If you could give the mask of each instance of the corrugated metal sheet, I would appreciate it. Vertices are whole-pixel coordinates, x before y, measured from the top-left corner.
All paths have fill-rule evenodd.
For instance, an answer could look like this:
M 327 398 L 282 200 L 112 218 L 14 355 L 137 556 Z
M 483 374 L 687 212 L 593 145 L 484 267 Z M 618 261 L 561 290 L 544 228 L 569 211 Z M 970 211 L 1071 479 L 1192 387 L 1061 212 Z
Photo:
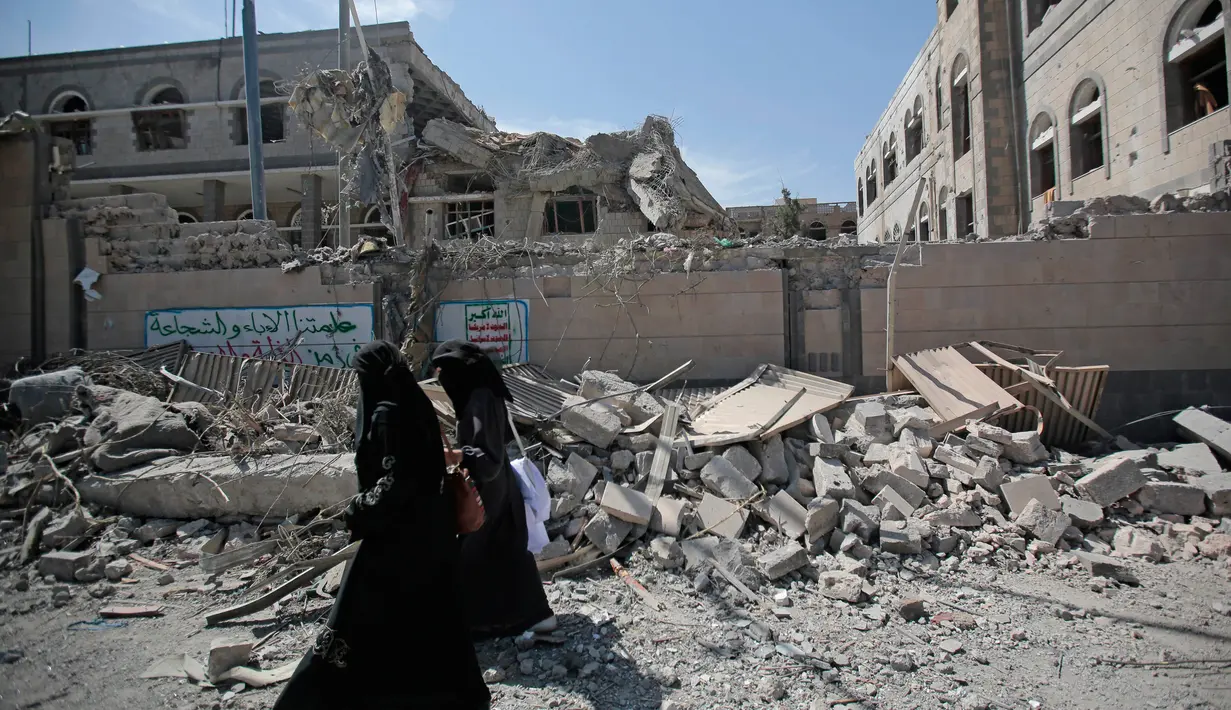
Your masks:
M 357 375 L 350 368 L 331 368 L 195 352 L 185 360 L 179 376 L 190 383 L 177 382 L 170 396 L 170 401 L 217 401 L 217 396 L 212 392 L 220 392 L 229 398 L 238 396 L 247 400 L 255 400 L 258 407 L 269 401 L 284 404 L 297 400 L 357 392 Z
M 745 441 L 759 436 L 766 438 L 804 422 L 814 414 L 832 409 L 848 398 L 855 388 L 851 385 L 774 365 L 763 365 L 749 378 L 729 389 L 708 403 L 705 409 L 692 419 L 693 429 L 707 445 Z M 801 389 L 803 393 L 784 413 L 784 409 Z
M 926 400 L 944 424 L 962 423 L 971 418 L 979 418 L 1000 410 L 1021 408 L 1021 403 L 985 374 L 969 360 L 951 346 L 900 355 L 894 359 L 895 367 Z
M 184 359 L 191 350 L 191 347 L 185 339 L 177 342 L 153 347 L 125 355 L 129 359 L 147 369 L 157 372 L 165 367 L 168 372 L 174 373 L 178 371 Z
M 1058 391 L 1076 409 L 1091 419 L 1095 420 L 1110 368 L 1106 366 L 1088 366 L 1084 367 L 1048 367 L 1042 372 L 1055 383 Z M 1096 436 L 1090 429 L 1032 387 L 1027 386 L 1016 390 L 1016 397 L 1022 404 L 1036 408 L 1042 414 L 1044 426 L 1042 439 L 1045 444 L 1064 449 L 1072 449 Z M 1018 371 L 996 364 L 979 364 L 977 368 L 1004 389 L 1024 382 L 1024 377 Z M 1000 425 L 1015 431 L 1031 430 L 1036 426 L 1036 415 L 1027 409 L 1002 418 Z
M 722 394 L 728 388 L 720 387 L 685 387 L 687 388 L 669 389 L 657 393 L 662 399 L 680 402 L 690 418 L 696 415 L 705 403 Z
M 514 400 L 508 407 L 515 420 L 524 424 L 532 424 L 546 419 L 560 410 L 571 393 L 564 391 L 543 369 L 533 365 L 520 364 L 503 367 L 502 376 Z M 421 386 L 433 401 L 438 413 L 448 421 L 456 421 L 450 401 L 436 379 L 421 381 Z

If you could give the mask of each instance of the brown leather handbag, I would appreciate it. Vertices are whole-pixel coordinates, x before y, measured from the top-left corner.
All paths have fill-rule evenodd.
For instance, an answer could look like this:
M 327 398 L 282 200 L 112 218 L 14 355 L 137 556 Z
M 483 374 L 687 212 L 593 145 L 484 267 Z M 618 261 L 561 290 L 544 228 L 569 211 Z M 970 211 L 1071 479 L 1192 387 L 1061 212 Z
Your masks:
M 457 532 L 462 535 L 477 532 L 485 523 L 485 509 L 480 495 L 468 472 L 460 464 L 447 466 L 443 484 L 454 501 Z M 441 433 L 442 441 L 446 450 L 452 449 L 442 429 Z

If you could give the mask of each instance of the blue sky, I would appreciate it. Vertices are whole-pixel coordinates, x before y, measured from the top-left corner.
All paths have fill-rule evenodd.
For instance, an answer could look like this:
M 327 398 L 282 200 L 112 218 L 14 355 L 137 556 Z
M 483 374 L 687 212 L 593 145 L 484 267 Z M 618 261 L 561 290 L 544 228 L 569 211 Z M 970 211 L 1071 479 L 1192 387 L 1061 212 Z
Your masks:
M 784 184 L 797 195 L 827 201 L 854 200 L 853 161 L 860 146 L 937 20 L 932 0 L 765 0 L 759 3 L 714 0 L 384 0 L 356 0 L 364 22 L 407 20 L 425 52 L 506 130 L 545 130 L 582 137 L 598 131 L 635 128 L 649 112 L 672 116 L 678 123 L 677 139 L 688 161 L 724 206 L 767 204 Z M 26 19 L 33 24 L 33 51 L 38 54 L 207 39 L 224 34 L 224 0 L 0 0 L 0 56 L 26 54 Z M 336 0 L 257 0 L 257 24 L 266 33 L 337 27 Z

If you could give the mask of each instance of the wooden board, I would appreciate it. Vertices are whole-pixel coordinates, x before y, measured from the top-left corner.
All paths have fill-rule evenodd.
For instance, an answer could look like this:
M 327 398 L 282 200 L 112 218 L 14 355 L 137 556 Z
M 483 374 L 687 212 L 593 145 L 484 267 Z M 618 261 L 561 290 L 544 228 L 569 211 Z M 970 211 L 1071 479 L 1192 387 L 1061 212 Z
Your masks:
M 1020 402 L 993 381 L 969 360 L 950 346 L 902 355 L 895 358 L 895 367 L 926 400 L 942 422 L 941 426 L 963 424 L 967 418 L 978 418 L 997 411 L 1015 411 L 1021 407 Z

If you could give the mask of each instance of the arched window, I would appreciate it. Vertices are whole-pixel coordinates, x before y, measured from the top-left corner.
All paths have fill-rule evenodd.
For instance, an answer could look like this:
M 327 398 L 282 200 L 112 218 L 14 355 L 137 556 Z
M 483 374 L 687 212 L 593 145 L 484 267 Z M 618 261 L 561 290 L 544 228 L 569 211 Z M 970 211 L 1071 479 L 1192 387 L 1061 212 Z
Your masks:
M 899 240 L 902 236 L 902 229 L 900 223 L 895 223 L 893 230 L 893 236 L 895 241 Z
M 1042 23 L 1046 15 L 1051 9 L 1062 2 L 1062 0 L 1028 0 L 1027 7 L 1027 34 L 1038 28 Z
M 823 240 L 827 238 L 827 231 L 825 225 L 819 221 L 812 221 L 808 228 L 808 237 L 815 240 Z
M 967 154 L 971 148 L 971 105 L 969 91 L 968 63 L 964 56 L 959 56 L 954 65 L 951 99 L 951 121 L 953 134 L 954 156 L 955 160 Z
M 905 117 L 905 164 L 909 165 L 922 151 L 923 143 L 923 109 L 921 97 L 917 97 L 913 108 L 908 110 Z
M 242 211 L 237 215 L 236 220 L 239 221 L 245 220 L 249 220 L 253 219 L 254 211 L 250 208 L 249 208 Z
M 262 143 L 271 143 L 283 141 L 285 137 L 285 105 L 278 103 L 262 104 L 260 110 Z M 237 145 L 248 145 L 247 108 L 236 109 L 235 121 L 238 140 Z M 260 84 L 260 95 L 261 99 L 277 97 L 278 93 L 273 79 L 261 79 Z M 245 87 L 240 88 L 240 97 L 245 96 Z
M 1030 150 L 1031 194 L 1036 197 L 1044 194 L 1056 187 L 1058 181 L 1057 168 L 1055 157 L 1055 129 L 1050 116 L 1044 113 L 1035 118 L 1030 130 Z
M 186 135 L 186 113 L 181 109 L 161 109 L 133 112 L 132 119 L 137 139 L 137 147 L 139 151 L 150 151 L 186 148 L 187 144 Z M 151 91 L 144 104 L 151 105 L 178 105 L 186 103 L 182 94 L 176 87 L 165 86 Z
M 886 229 L 883 235 L 882 240 L 883 243 L 888 243 L 892 241 L 892 235 L 889 229 Z
M 859 216 L 862 216 L 864 212 L 864 199 L 863 178 L 857 178 L 857 207 Z
M 938 194 L 938 238 L 941 242 L 947 240 L 949 235 L 948 226 L 948 211 L 947 206 L 948 194 L 947 187 L 941 187 Z
M 199 222 L 193 214 L 183 211 L 177 211 L 177 218 L 179 224 L 190 224 Z
M 866 169 L 865 174 L 866 182 L 867 204 L 870 208 L 877 198 L 878 191 L 877 182 L 877 165 L 875 157 Z
M 1225 29 L 1226 21 L 1220 0 L 1190 0 L 1172 19 L 1165 36 L 1164 76 L 1167 130 L 1174 131 L 1227 106 L 1229 93 L 1226 57 Z
M 1104 166 L 1103 100 L 1098 86 L 1092 79 L 1086 79 L 1080 83 L 1074 93 L 1070 106 L 1071 179 L 1075 179 Z
M 360 229 L 360 234 L 373 237 L 389 237 L 389 229 L 382 223 L 381 214 L 381 210 L 379 205 L 373 205 L 364 212 L 363 224 L 366 225 Z
M 856 222 L 849 220 L 847 220 L 842 222 L 839 233 L 841 235 L 855 234 L 857 229 Z
M 883 149 L 884 181 L 886 188 L 897 179 L 897 149 L 896 134 L 891 134 Z
M 68 140 L 73 144 L 75 155 L 88 155 L 92 153 L 92 123 L 90 119 L 71 120 L 50 122 L 48 128 L 50 135 Z M 90 107 L 86 98 L 81 94 L 75 91 L 64 91 L 51 101 L 49 113 L 73 113 L 89 111 Z
M 930 241 L 931 234 L 930 229 L 930 216 L 928 206 L 926 202 L 920 205 L 918 216 L 918 237 L 919 241 Z
M 946 0 L 946 19 L 951 18 L 953 14 L 956 10 L 959 4 L 959 0 Z

